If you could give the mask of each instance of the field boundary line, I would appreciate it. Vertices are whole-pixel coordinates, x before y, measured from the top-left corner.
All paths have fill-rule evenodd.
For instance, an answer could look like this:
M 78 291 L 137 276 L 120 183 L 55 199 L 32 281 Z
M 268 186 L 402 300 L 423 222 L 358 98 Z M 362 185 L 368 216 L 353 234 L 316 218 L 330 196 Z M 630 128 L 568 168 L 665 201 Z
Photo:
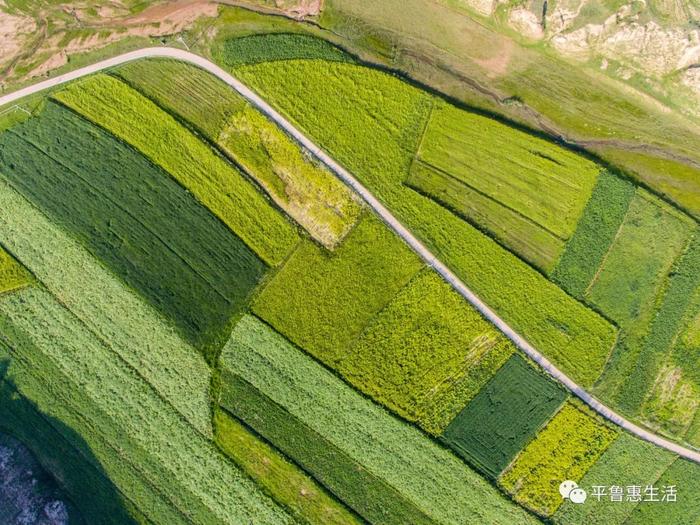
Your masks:
M 451 286 L 522 351 L 593 410 L 608 420 L 638 437 L 668 450 L 680 456 L 700 464 L 700 451 L 695 451 L 657 435 L 628 420 L 599 401 L 560 370 L 513 329 L 474 293 L 443 263 L 434 255 L 368 190 L 349 172 L 315 144 L 255 92 L 216 64 L 201 56 L 181 49 L 165 47 L 148 47 L 113 57 L 32 85 L 0 97 L 0 107 L 41 91 L 139 59 L 150 58 L 171 58 L 189 63 L 217 76 L 275 122 L 299 143 L 311 152 L 344 182 L 361 196 L 368 206 L 430 266 L 434 268 Z

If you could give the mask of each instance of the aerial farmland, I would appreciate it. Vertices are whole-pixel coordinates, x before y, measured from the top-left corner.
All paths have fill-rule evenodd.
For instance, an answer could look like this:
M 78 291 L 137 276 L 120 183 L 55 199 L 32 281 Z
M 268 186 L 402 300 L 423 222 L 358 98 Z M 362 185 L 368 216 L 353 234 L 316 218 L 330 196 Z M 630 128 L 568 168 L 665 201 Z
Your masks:
M 494 105 L 490 82 L 457 71 L 442 54 L 455 42 L 427 27 L 419 42 L 400 30 L 404 14 L 387 21 L 369 8 L 360 15 L 343 0 L 320 2 L 243 2 L 237 7 L 184 1 L 72 11 L 87 36 L 97 16 L 106 19 L 100 38 L 73 51 L 64 64 L 32 73 L 22 70 L 62 25 L 47 26 L 46 36 L 4 70 L 0 106 L 0 525 L 184 524 L 573 525 L 700 525 L 700 210 L 699 122 L 685 112 L 672 117 L 698 135 L 669 136 L 673 104 L 655 132 L 602 145 L 600 135 L 582 135 L 580 117 L 561 117 L 578 104 L 562 97 L 540 106 L 517 94 Z M 538 65 L 564 60 L 483 19 L 483 27 Z M 616 111 L 629 111 L 631 131 L 643 119 L 627 87 L 608 94 Z M 53 11 L 0 2 L 10 24 L 31 13 L 40 22 Z M 449 12 L 472 22 L 480 16 L 452 5 Z M 593 72 L 569 62 L 571 80 Z M 591 131 L 600 107 L 591 104 Z

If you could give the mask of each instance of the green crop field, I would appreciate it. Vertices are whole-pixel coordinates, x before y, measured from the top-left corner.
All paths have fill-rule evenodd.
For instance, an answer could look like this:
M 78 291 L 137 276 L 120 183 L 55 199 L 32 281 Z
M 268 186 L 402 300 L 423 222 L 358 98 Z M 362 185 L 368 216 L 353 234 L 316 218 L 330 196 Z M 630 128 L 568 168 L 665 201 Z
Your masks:
M 170 112 L 178 114 L 215 143 L 265 189 L 269 196 L 313 237 L 327 247 L 332 248 L 344 237 L 358 218 L 361 209 L 358 198 L 329 171 L 317 163 L 278 127 L 247 102 L 233 89 L 215 77 L 193 66 L 173 61 L 158 60 L 131 63 L 117 71 L 118 75 Z M 210 118 L 212 114 L 223 118 Z
M 442 181 L 455 181 L 462 184 L 466 191 L 472 191 L 493 202 L 481 210 L 478 203 L 473 203 L 479 214 L 488 215 L 501 232 L 508 232 L 505 226 L 513 221 L 513 214 L 520 215 L 531 229 L 511 232 L 514 240 L 521 235 L 532 235 L 537 239 L 543 235 L 540 231 L 555 237 L 545 249 L 526 250 L 520 255 L 547 270 L 551 270 L 558 257 L 564 242 L 557 244 L 553 240 L 565 241 L 570 237 L 593 189 L 600 168 L 592 162 L 557 145 L 513 129 L 491 119 L 463 111 L 443 102 L 435 105 L 417 153 L 417 159 L 444 174 Z M 433 179 L 430 194 L 444 189 L 441 179 Z M 452 206 L 477 223 L 479 217 L 457 206 Z M 512 245 L 509 235 L 504 244 Z
M 245 100 L 221 80 L 202 69 L 176 60 L 158 59 L 150 59 L 126 63 L 110 73 L 114 75 L 155 102 L 170 113 L 177 115 L 211 140 L 215 140 L 230 118 L 241 106 L 246 104 Z
M 564 390 L 518 355 L 513 355 L 497 373 L 446 428 L 442 438 L 451 448 L 488 475 L 495 478 L 506 468 L 517 454 L 560 407 L 567 395 Z
M 218 341 L 225 342 L 227 325 L 264 272 L 265 266 L 249 248 L 166 174 L 119 141 L 62 107 L 49 102 L 42 114 L 0 135 L 0 172 L 13 186 L 57 223 L 78 237 L 94 255 L 106 263 L 111 270 L 174 322 L 194 345 L 206 349 Z M 145 207 L 144 202 L 158 204 Z
M 237 375 L 223 373 L 226 384 L 221 401 L 226 408 L 255 429 L 255 431 L 274 443 L 284 454 L 302 467 L 331 492 L 344 502 L 366 521 L 394 525 L 409 523 L 428 525 L 434 523 L 430 518 L 380 477 L 369 471 L 358 461 L 300 420 L 290 415 L 288 411 L 274 402 Z
M 640 486 L 655 485 L 663 473 L 674 460 L 676 456 L 671 453 L 652 444 L 623 432 L 607 449 L 579 482 L 579 486 L 590 492 L 593 486 L 617 486 L 626 491 L 628 486 Z M 637 506 L 642 506 L 650 504 L 631 501 L 611 501 L 609 494 L 599 500 L 595 497 L 590 497 L 584 505 L 575 504 L 567 500 L 554 515 L 556 523 L 576 525 L 622 525 Z
M 634 525 L 662 524 L 667 525 L 700 525 L 700 506 L 697 500 L 697 488 L 700 484 L 700 465 L 684 459 L 677 459 L 664 473 L 655 484 L 659 489 L 659 497 L 661 497 L 661 488 L 671 486 L 675 487 L 677 494 L 675 502 L 658 502 L 638 505 L 625 524 Z
M 635 193 L 634 185 L 606 171 L 602 171 L 599 177 L 591 197 L 586 206 L 573 235 L 567 243 L 565 250 L 552 273 L 552 279 L 577 298 L 582 298 L 593 280 L 623 221 Z
M 9 352 L 0 341 L 0 373 L 3 379 L 0 383 L 0 429 L 11 433 L 30 449 L 47 471 L 57 480 L 79 510 L 84 520 L 88 523 L 102 522 L 106 525 L 121 525 L 135 523 L 131 517 L 137 512 L 133 507 L 127 511 L 128 502 L 109 479 L 99 465 L 94 465 L 90 460 L 81 439 L 72 431 L 38 411 L 36 406 L 18 392 L 16 386 L 4 378 L 10 357 Z M 71 437 L 67 438 L 60 431 L 67 433 Z
M 0 431 L 26 444 L 87 523 L 175 525 L 372 524 L 392 525 L 535 524 L 700 525 L 700 509 L 693 492 L 700 484 L 700 467 L 611 423 L 572 395 L 588 392 L 631 421 L 688 448 L 700 446 L 700 232 L 697 220 L 669 200 L 681 187 L 638 186 L 639 173 L 600 162 L 522 101 L 494 90 L 489 111 L 501 105 L 520 123 L 536 119 L 555 139 L 485 111 L 458 105 L 457 84 L 479 78 L 453 60 L 457 48 L 429 51 L 438 85 L 454 75 L 446 96 L 396 72 L 416 67 L 426 74 L 425 56 L 406 54 L 405 41 L 388 32 L 369 32 L 365 15 L 344 19 L 336 34 L 325 30 L 340 0 L 328 0 L 319 16 L 305 15 L 306 3 L 246 1 L 246 7 L 217 7 L 221 16 L 160 24 L 162 45 L 186 48 L 227 68 L 360 182 L 430 253 L 409 247 L 385 212 L 377 213 L 307 148 L 224 81 L 191 64 L 171 59 L 136 60 L 32 95 L 15 110 L 0 113 Z M 678 487 L 678 502 L 599 502 L 593 495 L 596 485 Z M 517 348 L 521 337 L 578 386 L 570 391 Z M 589 492 L 584 506 L 560 497 L 559 484 L 569 478 Z M 470 304 L 485 303 L 506 326 L 501 331 Z M 435 270 L 443 262 L 477 299 Z M 457 17 L 464 7 L 451 0 L 438 0 L 424 16 L 449 4 Z M 621 133 L 604 139 L 626 144 L 640 137 Z M 599 143 L 594 152 L 624 146 Z M 155 6 L 165 13 L 189 6 Z M 521 64 L 525 84 L 532 66 Z M 286 15 L 271 18 L 257 8 Z M 70 18 L 80 24 L 81 7 Z
M 563 501 L 559 491 L 559 484 L 564 480 L 572 480 L 578 483 L 588 470 L 616 438 L 619 432 L 607 426 L 587 409 L 572 403 L 566 403 L 563 407 L 523 450 L 499 479 L 500 484 L 519 502 L 541 515 L 548 516 L 554 513 Z
M 52 95 L 59 100 L 141 151 L 156 164 L 161 166 L 215 214 L 263 260 L 272 265 L 279 263 L 291 250 L 299 238 L 293 225 L 266 200 L 244 176 L 163 110 L 123 83 L 109 76 L 98 75 Z
M 218 60 L 229 67 L 291 59 L 321 59 L 327 61 L 353 62 L 353 57 L 344 51 L 325 40 L 302 34 L 280 33 L 276 34 L 261 34 L 229 39 L 224 42 L 222 48 L 219 52 Z
M 675 343 L 655 382 L 650 394 L 642 408 L 642 414 L 646 419 L 654 422 L 665 430 L 683 436 L 685 441 L 696 447 L 700 447 L 700 372 L 696 366 L 700 357 L 700 286 L 693 295 L 693 300 L 684 317 L 684 321 L 675 339 Z
M 18 289 L 30 283 L 32 278 L 23 267 L 9 254 L 0 246 L 0 294 Z
M 209 441 L 197 432 L 157 395 L 151 386 L 47 292 L 36 288 L 27 288 L 0 301 L 0 329 L 13 354 L 9 377 L 21 386 L 27 375 L 28 386 L 34 378 L 34 387 L 22 392 L 34 401 L 50 399 L 56 408 L 40 403 L 42 410 L 79 432 L 105 466 L 110 460 L 114 468 L 130 468 L 151 491 L 153 503 L 141 499 L 138 506 L 142 511 L 155 513 L 153 517 L 168 523 L 168 515 L 181 516 L 172 523 L 190 520 L 201 523 L 213 523 L 232 519 L 239 522 L 253 520 L 257 523 L 292 523 L 291 519 L 251 481 L 223 457 Z M 118 487 L 129 496 L 140 499 L 142 495 L 134 493 L 139 483 L 125 479 Z
M 423 265 L 416 255 L 378 219 L 372 216 L 365 216 L 332 254 L 312 243 L 303 243 L 293 254 L 255 299 L 253 311 L 283 334 L 332 367 L 349 351 L 352 343 L 372 317 L 386 305 Z
M 688 219 L 657 199 L 651 197 L 643 190 L 637 190 L 624 220 L 594 280 L 586 293 L 587 298 L 622 326 L 621 337 L 600 384 L 596 386 L 603 398 L 612 401 L 629 413 L 636 414 L 647 393 L 661 368 L 664 352 L 670 350 L 671 340 L 676 332 L 693 287 L 694 273 L 693 264 L 689 263 L 689 272 L 680 272 L 681 276 L 676 278 L 674 269 L 685 260 L 693 258 L 683 256 L 696 226 Z
M 676 264 L 672 272 L 665 295 L 642 348 L 633 373 L 623 387 L 622 394 L 625 405 L 635 410 L 641 408 L 642 416 L 654 426 L 659 426 L 675 434 L 683 435 L 690 424 L 699 404 L 700 374 L 697 369 L 697 350 L 700 346 L 697 341 L 693 341 L 697 323 L 700 300 L 700 237 L 697 229 L 694 238 Z M 649 390 L 650 394 L 645 401 L 644 396 Z
M 635 328 L 647 326 L 654 312 L 654 306 L 663 287 L 664 279 L 687 243 L 692 228 L 689 222 L 660 201 L 653 198 L 643 190 L 639 190 L 629 206 L 628 212 L 586 295 L 590 301 L 623 327 L 634 332 Z
M 454 213 L 486 230 L 500 242 L 539 268 L 549 271 L 564 247 L 564 241 L 526 217 L 472 188 L 460 180 L 429 165 L 417 160 L 412 166 L 406 184 L 420 193 L 434 200 Z
M 463 523 L 467 521 L 482 523 L 512 522 L 526 524 L 534 521 L 526 513 L 509 502 L 483 479 L 459 460 L 416 429 L 397 419 L 353 390 L 264 324 L 252 317 L 244 317 L 236 327 L 223 353 L 222 404 L 264 435 L 268 432 L 287 443 L 287 453 L 297 449 L 300 463 L 311 463 L 306 470 L 317 470 L 314 475 L 362 515 L 380 523 Z M 338 469 L 355 465 L 346 471 Z
M 152 385 L 154 389 L 203 434 L 211 436 L 210 407 L 208 394 L 211 372 L 201 354 L 182 340 L 153 309 L 143 302 L 118 279 L 113 276 L 82 247 L 4 182 L 0 180 L 0 240 L 36 278 L 96 335 Z
M 417 421 L 422 428 L 438 436 L 479 389 L 508 358 L 514 350 L 513 346 L 437 274 L 430 270 L 423 270 L 408 284 L 369 322 L 357 341 L 338 363 L 335 368 L 354 385 L 408 420 Z
M 597 314 L 568 295 L 538 272 L 453 213 L 404 185 L 434 101 L 432 97 L 388 74 L 351 64 L 305 60 L 288 60 L 242 67 L 235 73 L 257 90 L 357 177 L 371 191 L 481 298 L 558 366 L 584 386 L 592 384 L 602 372 L 616 338 L 616 329 Z
M 316 482 L 269 445 L 259 439 L 241 423 L 221 409 L 217 409 L 214 415 L 215 437 L 217 445 L 230 457 L 253 479 L 257 482 L 276 500 L 292 511 L 295 516 L 304 522 L 333 525 L 360 525 L 361 521 Z

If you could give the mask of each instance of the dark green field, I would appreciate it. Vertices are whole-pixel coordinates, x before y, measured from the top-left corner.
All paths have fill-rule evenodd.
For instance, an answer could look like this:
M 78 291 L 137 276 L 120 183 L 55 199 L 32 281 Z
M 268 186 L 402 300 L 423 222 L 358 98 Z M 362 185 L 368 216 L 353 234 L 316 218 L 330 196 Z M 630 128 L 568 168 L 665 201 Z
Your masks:
M 442 438 L 450 447 L 491 477 L 496 478 L 508 465 L 515 456 L 556 411 L 563 402 L 567 395 L 564 389 L 535 369 L 517 353 L 509 359 L 491 380 L 447 427 Z
M 85 243 L 91 252 L 102 260 L 119 276 L 174 322 L 192 343 L 211 354 L 211 347 L 227 336 L 222 331 L 265 271 L 265 266 L 242 242 L 163 171 L 147 161 L 144 157 L 73 113 L 54 103 L 48 103 L 39 118 L 31 119 L 0 136 L 0 173 L 27 198 Z
M 219 59 L 227 66 L 232 67 L 263 62 L 294 59 L 321 59 L 331 61 L 350 62 L 354 61 L 354 57 L 327 41 L 302 34 L 297 34 L 277 33 L 279 34 L 253 35 L 225 41 Z

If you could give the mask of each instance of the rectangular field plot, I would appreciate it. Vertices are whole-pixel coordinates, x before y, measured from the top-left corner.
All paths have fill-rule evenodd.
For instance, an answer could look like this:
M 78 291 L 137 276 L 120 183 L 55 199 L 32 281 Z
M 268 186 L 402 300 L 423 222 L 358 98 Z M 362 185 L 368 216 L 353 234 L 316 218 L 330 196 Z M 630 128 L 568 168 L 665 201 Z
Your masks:
M 232 115 L 247 102 L 233 89 L 215 76 L 197 67 L 180 61 L 164 59 L 148 59 L 135 61 L 122 65 L 111 73 L 156 102 L 160 106 L 170 112 L 177 114 L 213 141 L 218 135 Z
M 564 252 L 552 274 L 552 279 L 577 298 L 582 298 L 587 288 L 594 278 L 625 217 L 630 203 L 635 195 L 635 188 L 633 184 L 604 170 L 600 175 L 592 194 L 577 225 L 576 230 L 568 242 Z
M 654 313 L 654 308 L 665 278 L 677 257 L 682 253 L 693 229 L 689 220 L 643 190 L 638 190 L 630 205 L 626 216 L 615 239 L 586 295 L 589 300 L 615 321 L 628 330 L 647 326 Z
M 319 59 L 325 61 L 341 61 L 352 62 L 354 58 L 341 49 L 335 46 L 326 40 L 312 36 L 301 34 L 279 33 L 267 33 L 265 34 L 253 34 L 246 36 L 227 39 L 219 51 L 220 59 L 228 66 L 234 68 L 243 65 L 293 59 Z
M 700 506 L 697 496 L 700 485 L 700 464 L 679 458 L 662 474 L 655 484 L 658 489 L 657 496 L 660 500 L 664 488 L 667 492 L 670 486 L 676 489 L 676 502 L 643 502 L 638 505 L 624 525 L 644 525 L 653 524 L 676 525 L 700 525 Z
M 337 365 L 337 370 L 354 385 L 378 401 L 409 420 L 415 421 L 428 432 L 438 435 L 513 352 L 514 347 L 462 297 L 434 271 L 425 269 L 408 284 L 370 321 L 355 344 Z
M 447 427 L 442 438 L 455 451 L 491 477 L 496 478 L 509 464 L 514 457 L 531 439 L 543 424 L 547 422 L 568 396 L 564 389 L 516 354 L 511 357 L 496 374 Z
M 568 402 L 523 450 L 499 479 L 501 486 L 513 496 L 515 500 L 539 514 L 549 516 L 555 512 L 563 501 L 559 491 L 559 484 L 564 480 L 572 480 L 579 483 L 584 475 L 613 441 L 617 436 L 617 431 L 610 428 L 588 410 Z
M 660 447 L 634 437 L 627 433 L 622 433 L 618 439 L 614 441 L 578 483 L 591 495 L 593 485 L 609 487 L 615 485 L 621 487 L 626 491 L 628 486 L 637 485 L 643 486 L 656 484 L 661 475 L 676 458 L 673 454 Z M 567 500 L 554 515 L 555 522 L 568 525 L 622 525 L 637 506 L 645 504 L 632 501 L 611 501 L 609 495 L 598 501 L 596 497 L 589 497 L 584 504 L 574 504 Z
M 442 172 L 452 178 L 463 183 L 471 189 L 501 205 L 500 211 L 490 203 L 479 212 L 492 215 L 491 220 L 497 223 L 503 214 L 504 225 L 511 221 L 513 212 L 521 215 L 543 230 L 563 241 L 570 237 L 592 191 L 600 169 L 597 165 L 581 156 L 551 143 L 507 126 L 492 119 L 466 112 L 444 103 L 437 103 L 418 151 L 418 159 Z M 434 179 L 429 192 L 439 191 L 445 185 Z M 479 217 L 467 208 L 459 208 L 474 221 Z M 547 261 L 547 267 L 556 260 L 558 252 L 552 252 Z
M 45 290 L 31 287 L 0 298 L 0 326 L 4 342 L 10 346 L 13 358 L 8 377 L 19 386 L 20 391 L 50 416 L 61 421 L 84 441 L 121 490 L 137 503 L 137 507 L 150 514 L 149 520 L 166 523 L 254 523 L 275 524 L 292 523 L 292 519 L 216 449 L 212 442 L 186 423 L 135 370 L 128 365 Z
M 647 421 L 677 435 L 682 436 L 687 443 L 700 448 L 700 368 L 698 364 L 700 360 L 700 286 L 695 292 L 691 306 L 686 312 L 682 325 L 675 338 L 675 343 L 651 389 L 649 394 L 642 407 L 642 417 Z
M 683 330 L 685 322 L 691 322 L 687 318 L 695 315 L 694 300 L 700 302 L 700 229 L 696 228 L 694 237 L 684 252 L 678 259 L 665 284 L 666 291 L 645 339 L 633 373 L 623 387 L 621 394 L 624 406 L 633 410 L 638 410 L 644 399 L 646 393 L 655 386 L 665 391 L 681 374 L 695 379 L 696 385 L 700 386 L 700 374 L 697 367 L 697 353 L 690 348 L 686 355 L 678 352 L 672 352 L 673 346 L 680 336 L 684 338 L 679 341 L 681 345 L 688 339 L 678 332 Z M 680 367 L 680 371 L 673 372 L 665 377 L 659 376 L 664 360 L 668 361 L 669 353 L 672 361 Z M 687 396 L 678 391 L 676 395 L 680 405 Z M 653 412 L 654 408 L 652 403 L 646 406 Z M 661 415 L 663 409 L 656 415 Z
M 298 240 L 298 234 L 293 225 L 236 169 L 166 112 L 119 80 L 108 76 L 98 75 L 68 87 L 52 96 L 142 152 L 156 164 L 163 168 L 215 214 L 262 259 L 270 265 L 275 265 L 286 257 Z
M 265 189 L 269 196 L 314 238 L 327 247 L 332 248 L 345 236 L 357 219 L 361 210 L 359 199 L 334 175 L 318 163 L 274 123 L 252 106 L 231 87 L 212 75 L 191 65 L 175 61 L 157 60 L 131 63 L 118 70 L 118 75 L 168 110 L 180 115 L 198 129 L 230 156 Z
M 56 104 L 49 102 L 42 114 L 0 135 L 0 175 L 53 220 L 81 240 L 90 251 L 162 313 L 173 321 L 192 344 L 211 352 L 210 346 L 225 343 L 228 320 L 240 309 L 266 268 L 263 262 L 238 238 L 163 171 L 133 150 L 95 126 Z
M 395 294 L 423 265 L 416 255 L 390 230 L 376 217 L 367 214 L 358 224 L 333 254 L 311 243 L 303 243 L 257 297 L 253 305 L 254 312 L 290 339 L 330 366 L 334 366 L 348 350 L 353 340 L 359 335 L 366 324 Z
M 410 425 L 392 416 L 384 409 L 368 400 L 256 318 L 244 317 L 236 326 L 222 354 L 222 405 L 274 443 L 368 521 L 388 524 L 425 523 L 535 523 L 534 519 L 503 496 L 463 462 Z
M 356 222 L 362 209 L 359 198 L 324 166 L 315 160 L 275 124 L 251 105 L 246 105 L 231 117 L 217 139 L 217 143 L 243 167 L 267 192 L 274 201 L 302 226 L 315 239 L 328 248 L 333 248 L 341 241 Z
M 448 208 L 461 217 L 476 224 L 490 232 L 494 237 L 533 264 L 547 272 L 552 269 L 564 247 L 564 241 L 532 220 L 505 206 L 496 200 L 479 192 L 453 176 L 417 160 L 412 166 L 410 175 L 406 182 L 408 186 Z
M 0 295 L 4 292 L 12 291 L 31 283 L 31 277 L 27 271 L 9 254 L 0 245 Z

